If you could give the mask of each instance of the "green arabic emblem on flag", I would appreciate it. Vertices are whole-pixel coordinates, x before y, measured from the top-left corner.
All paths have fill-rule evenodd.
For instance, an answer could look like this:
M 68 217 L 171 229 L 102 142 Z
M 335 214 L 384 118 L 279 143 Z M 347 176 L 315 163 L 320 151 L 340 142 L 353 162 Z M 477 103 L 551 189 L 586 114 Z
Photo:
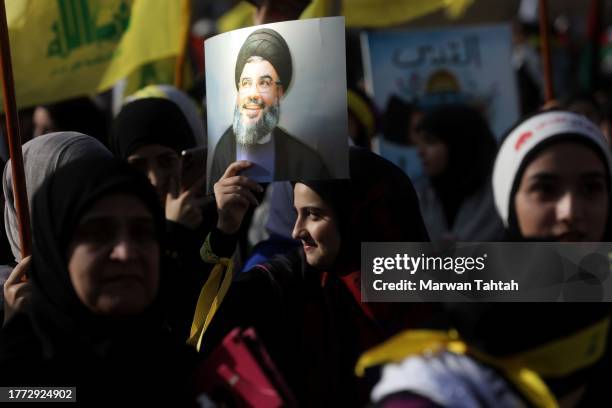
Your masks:
M 67 58 L 72 51 L 83 46 L 107 41 L 114 42 L 118 40 L 128 28 L 130 20 L 130 9 L 126 0 L 122 0 L 117 9 L 112 15 L 112 19 L 98 26 L 97 21 L 98 13 L 102 2 L 86 0 L 57 0 L 59 15 L 59 21 L 54 22 L 51 27 L 54 37 L 48 47 L 48 56 Z M 93 11 L 90 7 L 90 2 L 94 4 Z

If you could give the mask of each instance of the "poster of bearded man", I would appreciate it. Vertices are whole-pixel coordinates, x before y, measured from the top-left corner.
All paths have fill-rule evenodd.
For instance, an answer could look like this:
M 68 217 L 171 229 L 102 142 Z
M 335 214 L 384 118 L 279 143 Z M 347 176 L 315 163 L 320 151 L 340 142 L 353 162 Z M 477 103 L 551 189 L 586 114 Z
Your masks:
M 213 37 L 205 42 L 208 137 L 209 154 L 208 183 L 211 187 L 224 173 L 229 164 L 237 160 L 247 160 L 255 165 L 241 173 L 259 182 L 290 180 L 313 180 L 348 177 L 348 139 L 344 17 L 331 17 L 269 24 L 232 31 Z

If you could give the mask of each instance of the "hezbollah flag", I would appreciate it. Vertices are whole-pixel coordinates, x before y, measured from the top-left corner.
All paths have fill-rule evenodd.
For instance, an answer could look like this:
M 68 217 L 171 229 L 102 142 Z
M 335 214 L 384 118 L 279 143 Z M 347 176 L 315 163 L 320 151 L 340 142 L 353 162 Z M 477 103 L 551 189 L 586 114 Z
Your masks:
M 153 61 L 180 55 L 184 49 L 189 21 L 189 0 L 6 0 L 6 6 L 18 108 L 61 100 L 77 96 L 96 93 L 108 89 L 118 80 L 126 77 L 136 69 Z

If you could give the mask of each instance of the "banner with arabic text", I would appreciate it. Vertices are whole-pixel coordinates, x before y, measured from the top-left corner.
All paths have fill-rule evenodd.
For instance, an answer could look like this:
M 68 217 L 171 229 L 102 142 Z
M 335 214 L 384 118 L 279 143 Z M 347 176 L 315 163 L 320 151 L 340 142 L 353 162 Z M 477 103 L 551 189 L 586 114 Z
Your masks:
M 381 111 L 385 110 L 389 98 L 394 95 L 412 104 L 422 112 L 442 104 L 468 104 L 480 110 L 488 120 L 495 135 L 499 138 L 520 118 L 518 92 L 511 63 L 512 35 L 510 26 L 505 24 L 417 30 L 395 31 L 378 31 L 364 34 L 362 41 L 367 90 L 373 95 L 375 104 Z

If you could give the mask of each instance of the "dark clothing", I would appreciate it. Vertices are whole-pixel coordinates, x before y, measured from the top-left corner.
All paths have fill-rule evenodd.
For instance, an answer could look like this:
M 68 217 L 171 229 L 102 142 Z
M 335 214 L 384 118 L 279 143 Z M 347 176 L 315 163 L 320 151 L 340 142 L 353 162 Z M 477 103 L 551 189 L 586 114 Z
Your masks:
M 108 133 L 108 123 L 107 116 L 104 111 L 97 106 L 90 97 L 81 97 L 73 99 L 66 100 L 43 106 L 48 112 L 52 121 L 52 132 L 65 131 L 79 132 L 93 137 L 106 146 L 108 145 L 107 135 Z
M 362 353 L 404 328 L 413 326 L 428 315 L 428 308 L 409 304 L 363 304 L 356 296 L 361 281 L 355 273 L 344 276 L 319 271 L 306 264 L 304 251 L 300 248 L 238 275 L 231 287 L 204 338 L 205 350 L 211 351 L 233 327 L 254 327 L 273 360 L 302 406 L 361 406 L 368 400 L 367 387 L 354 374 L 355 364 Z
M 368 388 L 354 374 L 354 367 L 361 353 L 403 329 L 413 326 L 429 316 L 429 306 L 410 304 L 378 304 L 361 302 L 360 243 L 382 241 L 428 241 L 427 234 L 420 214 L 417 197 L 407 176 L 398 168 L 384 159 L 364 149 L 350 149 L 350 180 L 333 180 L 305 183 L 312 189 L 333 209 L 341 240 L 340 250 L 333 266 L 327 271 L 318 270 L 307 264 L 302 247 L 237 275 L 204 338 L 205 350 L 210 350 L 235 326 L 254 326 L 268 351 L 302 406 L 362 406 L 368 399 Z M 220 256 L 231 254 L 235 240 L 213 228 L 210 244 L 214 253 Z
M 188 339 L 194 314 L 194 310 L 202 287 L 208 278 L 213 266 L 202 261 L 200 254 L 200 249 L 205 237 L 213 226 L 208 223 L 204 224 L 197 230 L 193 230 L 172 221 L 166 221 L 165 252 L 167 259 L 168 270 L 172 272 L 172 276 L 167 282 L 170 286 L 170 292 L 178 296 L 172 296 L 168 305 L 168 323 L 173 331 L 181 338 Z M 205 215 L 204 222 L 209 219 Z M 211 217 L 215 222 L 217 217 Z
M 254 327 L 268 351 L 302 406 L 358 406 L 366 400 L 364 395 L 358 395 L 357 379 L 353 376 L 353 368 L 358 356 L 366 349 L 360 340 L 360 327 L 364 327 L 366 332 L 378 332 L 378 326 L 361 312 L 359 307 L 337 277 L 331 276 L 323 287 L 322 273 L 313 269 L 306 264 L 302 250 L 297 250 L 285 256 L 277 256 L 271 261 L 239 275 L 232 285 L 204 340 L 209 350 L 211 344 L 217 344 L 228 331 L 237 326 Z M 384 337 L 380 335 L 371 335 L 368 346 L 373 346 Z
M 122 109 L 113 122 L 113 132 L 111 138 L 111 144 L 114 154 L 124 161 L 140 147 L 157 144 L 170 148 L 180 157 L 182 150 L 195 147 L 196 136 L 185 115 L 176 103 L 169 99 L 152 97 L 135 100 L 126 104 Z M 173 302 L 169 305 L 172 309 L 172 328 L 188 336 L 194 308 L 196 304 L 200 289 L 206 280 L 211 268 L 200 260 L 199 250 L 212 226 L 216 224 L 216 204 L 211 196 L 202 209 L 203 222 L 194 231 L 170 220 L 165 222 L 166 227 L 164 245 L 165 255 L 172 260 L 173 282 L 179 283 L 183 286 L 176 289 L 183 295 L 178 297 L 179 302 Z
M 32 295 L 28 310 L 12 319 L 0 332 L 0 384 L 5 385 L 76 385 L 78 402 L 107 401 L 107 406 L 127 399 L 133 402 L 178 401 L 179 405 L 192 400 L 189 394 L 191 377 L 196 361 L 182 339 L 168 330 L 166 321 L 170 303 L 179 299 L 180 293 L 172 292 L 172 284 L 181 278 L 168 276 L 161 260 L 159 289 L 154 300 L 139 314 L 120 318 L 93 314 L 80 300 L 73 286 L 68 269 L 68 248 L 80 219 L 97 200 L 111 194 L 126 194 L 139 199 L 153 217 L 158 242 L 163 243 L 165 224 L 156 193 L 145 177 L 126 164 L 111 158 L 76 161 L 64 166 L 47 179 L 34 196 L 32 211 L 33 244 L 32 265 L 29 275 L 32 288 Z M 111 226 L 109 231 L 101 232 L 95 239 L 106 239 L 113 232 Z
M 193 350 L 166 330 L 161 329 L 157 332 L 132 330 L 128 338 L 125 332 L 116 333 L 116 338 L 109 333 L 98 343 L 77 343 L 68 338 L 69 334 L 65 332 L 65 347 L 47 356 L 45 352 L 44 333 L 35 327 L 27 315 L 21 314 L 14 317 L 0 332 L 0 383 L 4 386 L 37 386 L 76 387 L 77 406 L 161 406 L 194 407 L 193 385 L 190 374 L 194 371 L 197 359 Z
M 532 291 L 538 303 L 454 303 L 445 305 L 452 326 L 457 329 L 461 337 L 472 347 L 495 357 L 505 357 L 528 351 L 570 336 L 612 314 L 612 307 L 607 303 L 589 303 L 585 302 L 563 303 L 541 303 L 557 300 L 562 296 L 566 300 L 573 298 L 570 287 L 565 280 L 562 271 L 576 268 L 575 264 L 563 265 L 570 262 L 559 254 L 552 251 L 546 259 L 539 256 L 541 266 L 529 258 L 513 260 L 513 264 L 525 276 L 530 276 L 529 288 L 546 288 Z M 612 366 L 610 362 L 611 358 L 612 333 L 607 333 L 607 348 L 601 360 L 582 370 L 576 370 L 561 377 L 555 378 L 543 376 L 544 380 L 556 397 L 562 397 L 588 383 L 586 400 L 598 395 L 609 393 L 608 386 L 602 384 L 599 378 L 609 378 Z M 514 206 L 516 193 L 526 167 L 545 149 L 560 141 L 570 141 L 578 143 L 587 143 L 597 155 L 602 155 L 599 147 L 577 134 L 567 134 L 560 131 L 560 134 L 540 142 L 526 155 L 513 178 L 505 242 L 555 242 L 554 237 L 548 236 L 534 237 L 524 237 L 520 230 Z M 608 217 L 608 225 L 601 241 L 609 242 L 611 238 L 610 217 Z M 559 271 L 557 276 L 540 272 L 545 271 Z M 605 270 L 607 266 L 605 258 L 600 260 Z M 566 357 L 559 354 L 558 359 L 562 361 Z M 602 296 L 594 290 L 594 296 Z M 597 289 L 597 285 L 591 285 L 593 289 Z M 606 163 L 602 156 L 602 163 Z M 580 294 L 585 297 L 586 292 Z
M 452 229 L 458 212 L 464 202 L 487 183 L 492 172 L 497 147 L 495 139 L 484 116 L 476 109 L 461 105 L 451 105 L 440 107 L 424 116 L 417 129 L 447 146 L 447 163 L 443 172 L 431 178 L 430 182 L 441 204 L 447 225 Z
M 295 180 L 299 179 L 308 180 L 328 179 L 331 175 L 324 162 L 316 151 L 298 139 L 290 135 L 281 128 L 275 127 L 272 134 L 275 152 L 274 180 Z M 229 165 L 236 161 L 236 138 L 230 125 L 216 145 L 212 163 L 209 188 L 220 179 Z
M 411 392 L 406 391 L 393 394 L 374 405 L 377 408 L 444 408 L 439 405 L 424 397 Z
M 140 147 L 148 145 L 157 144 L 167 147 L 175 151 L 180 155 L 182 150 L 195 147 L 195 136 L 186 117 L 177 105 L 172 101 L 162 98 L 144 98 L 127 103 L 121 110 L 113 122 L 110 144 L 113 152 L 117 157 L 125 160 Z

